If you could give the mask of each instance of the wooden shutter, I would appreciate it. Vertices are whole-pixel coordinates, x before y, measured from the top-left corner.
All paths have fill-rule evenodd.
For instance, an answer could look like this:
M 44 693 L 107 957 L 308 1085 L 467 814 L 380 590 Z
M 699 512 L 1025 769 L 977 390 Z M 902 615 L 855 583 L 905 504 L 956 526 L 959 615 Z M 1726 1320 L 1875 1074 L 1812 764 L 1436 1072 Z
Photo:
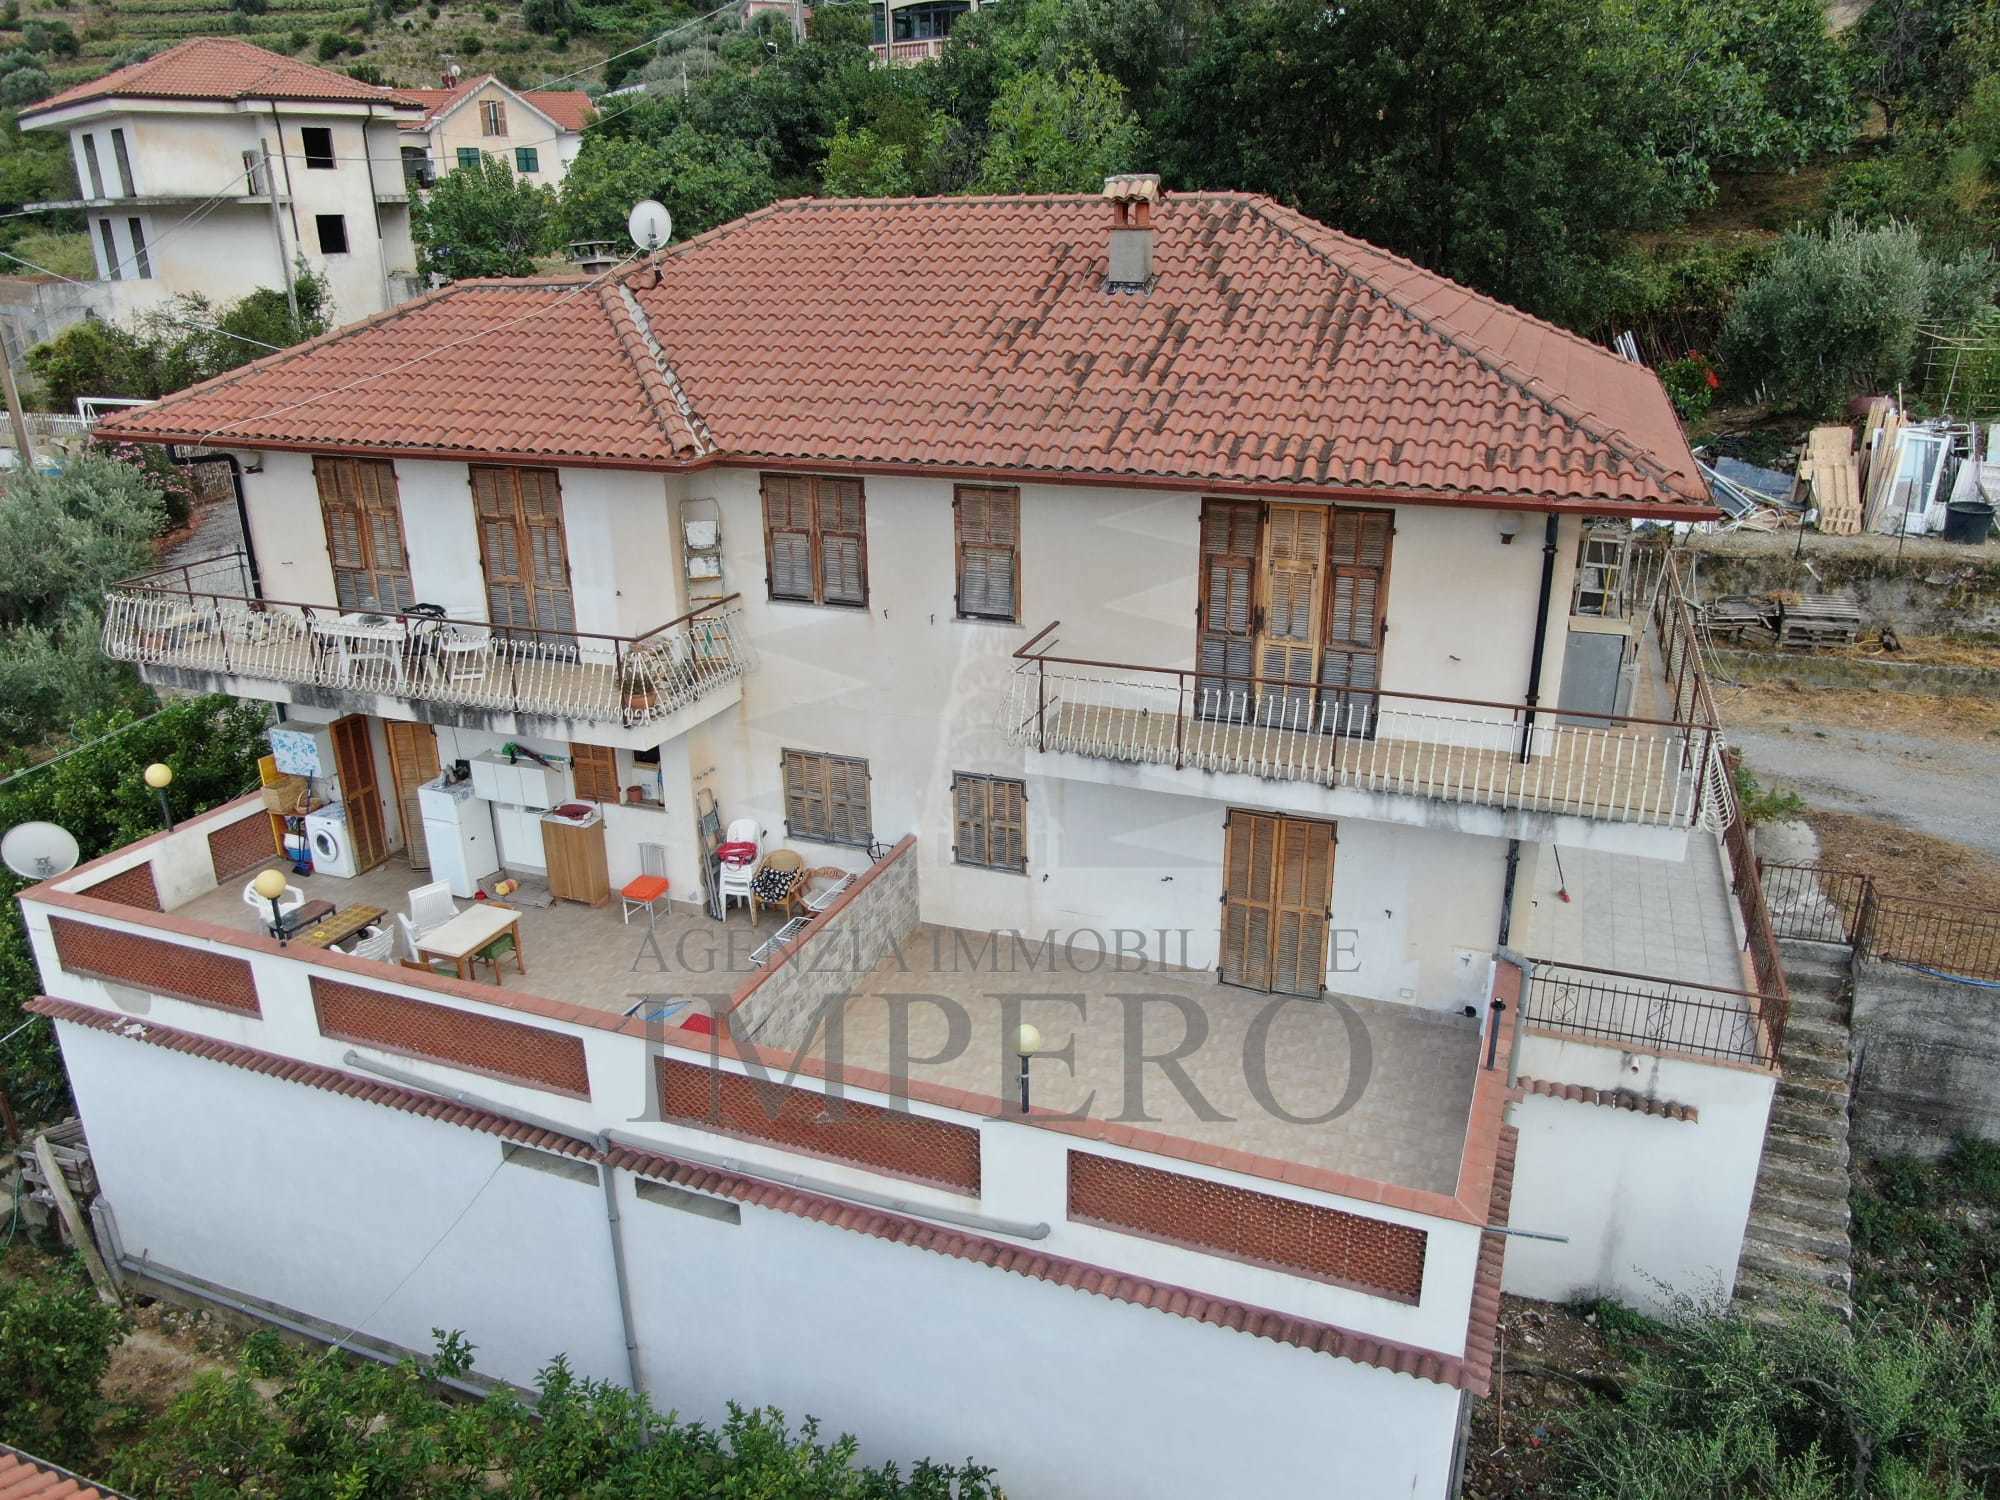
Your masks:
M 393 464 L 385 461 L 319 456 L 314 458 L 314 470 L 335 584 L 336 602 L 343 608 L 398 612 L 413 602 Z
M 488 600 L 489 619 L 496 625 L 569 632 L 575 629 L 574 605 L 568 570 L 559 484 L 554 470 L 473 466 L 470 472 Z
M 954 777 L 955 831 L 955 857 L 959 863 L 985 865 L 989 863 L 987 832 L 990 816 L 990 780 L 982 777 L 960 775 Z
M 475 466 L 470 471 L 479 533 L 482 567 L 486 585 L 489 621 L 498 626 L 525 626 L 533 624 L 529 582 L 519 529 L 515 495 L 509 470 Z
M 959 614 L 964 617 L 1017 621 L 1019 617 L 1019 490 L 1014 488 L 959 486 L 954 493 Z
M 1263 990 L 1272 988 L 1273 874 L 1280 820 L 1272 816 L 1232 810 L 1226 820 L 1223 915 L 1219 969 L 1222 982 Z
M 1021 781 L 963 773 L 954 774 L 955 862 L 1016 871 L 1025 869 L 1025 785 Z
M 348 833 L 357 870 L 364 871 L 382 863 L 388 853 L 384 818 L 367 716 L 351 714 L 333 722 L 330 731 Z
M 1230 679 L 1252 677 L 1255 665 L 1255 583 L 1262 515 L 1261 504 L 1208 500 L 1203 503 L 1200 525 L 1201 575 L 1196 666 L 1200 674 L 1227 674 Z M 1242 717 L 1248 708 L 1252 683 L 1198 675 L 1196 712 L 1203 717 Z
M 766 538 L 768 593 L 772 599 L 815 602 L 812 483 L 808 478 L 765 474 L 763 481 L 763 500 Z
M 1320 674 L 1322 708 L 1328 721 L 1338 732 L 1366 737 L 1372 735 L 1380 706 L 1375 695 L 1342 690 L 1377 688 L 1380 683 L 1379 667 L 1393 526 L 1392 511 L 1335 510 L 1329 540 L 1329 591 Z
M 614 748 L 571 742 L 570 747 L 575 795 L 580 800 L 615 804 L 621 800 L 617 772 L 616 756 Z
M 799 751 L 785 750 L 782 759 L 788 833 L 800 837 L 824 837 L 828 823 L 827 810 L 826 770 L 823 757 Z
M 832 841 L 859 844 L 868 844 L 872 835 L 872 818 L 869 800 L 868 770 L 866 761 L 842 757 L 825 757 L 827 788 L 828 826 L 826 836 Z
M 858 480 L 816 479 L 816 521 L 819 537 L 821 572 L 820 603 L 865 605 L 867 601 L 865 510 L 862 487 Z
M 522 529 L 526 544 L 534 623 L 544 630 L 573 632 L 575 628 L 574 600 L 570 584 L 560 490 L 556 470 L 522 469 L 513 471 L 520 495 Z
M 1268 680 L 1259 684 L 1259 717 L 1265 722 L 1288 728 L 1311 728 L 1314 675 L 1318 664 L 1321 585 L 1326 550 L 1327 512 L 1319 507 L 1272 506 L 1266 516 L 1264 537 L 1264 609 L 1257 656 L 1259 676 Z
M 1287 818 L 1279 822 L 1278 843 L 1273 882 L 1274 938 L 1270 988 L 1279 992 L 1317 997 L 1323 989 L 1334 856 L 1334 829 L 1327 823 Z
M 430 865 L 418 787 L 439 774 L 440 765 L 436 734 L 431 725 L 385 720 L 383 724 L 390 762 L 391 784 L 400 816 L 405 853 L 415 867 L 428 869 Z

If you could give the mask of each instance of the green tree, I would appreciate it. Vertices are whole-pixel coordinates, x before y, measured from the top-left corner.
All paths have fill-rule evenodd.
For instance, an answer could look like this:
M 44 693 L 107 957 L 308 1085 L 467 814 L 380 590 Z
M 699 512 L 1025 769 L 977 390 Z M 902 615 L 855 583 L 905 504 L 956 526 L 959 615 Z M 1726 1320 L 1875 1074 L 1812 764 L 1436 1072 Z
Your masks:
M 822 168 L 822 182 L 826 194 L 838 197 L 899 197 L 913 192 L 913 176 L 907 164 L 905 148 L 881 138 L 870 127 L 852 131 L 844 120 L 826 144 L 827 156 Z
M 25 1278 L 0 1277 L 0 1440 L 61 1464 L 84 1459 L 104 1404 L 98 1388 L 109 1366 L 111 1349 L 125 1327 L 122 1311 L 99 1300 L 91 1284 L 70 1265 L 44 1284 Z
M 1079 60 L 1052 71 L 1032 70 L 1007 81 L 994 101 L 976 188 L 986 192 L 1065 193 L 1097 190 L 1106 176 L 1143 167 L 1144 137 L 1121 84 L 1088 61 Z
M 412 234 L 419 251 L 419 271 L 452 280 L 474 277 L 530 275 L 537 257 L 554 249 L 557 201 L 553 191 L 516 176 L 508 164 L 487 155 L 475 166 L 455 168 L 417 198 L 412 207 Z
M 704 135 L 692 125 L 679 124 L 657 140 L 609 136 L 588 137 L 564 181 L 559 222 L 563 240 L 627 240 L 626 224 L 633 204 L 649 197 L 664 203 L 673 215 L 675 240 L 684 240 L 771 202 L 778 194 L 767 161 L 757 149 Z
M 1724 369 L 1732 385 L 1814 414 L 1829 413 L 1854 394 L 1891 390 L 1912 375 L 1920 324 L 1962 328 L 1991 300 L 1997 272 L 1991 251 L 1979 250 L 1944 259 L 1927 252 L 1914 226 L 1896 223 L 1865 227 L 1838 215 L 1826 230 L 1800 230 L 1786 236 L 1760 275 L 1741 291 L 1724 326 L 1721 347 Z
M 151 542 L 159 534 L 166 512 L 161 493 L 136 466 L 94 454 L 70 462 L 60 474 L 25 473 L 14 478 L 0 511 L 0 628 L 53 622 L 67 601 L 98 597 L 110 582 L 142 570 L 152 561 Z

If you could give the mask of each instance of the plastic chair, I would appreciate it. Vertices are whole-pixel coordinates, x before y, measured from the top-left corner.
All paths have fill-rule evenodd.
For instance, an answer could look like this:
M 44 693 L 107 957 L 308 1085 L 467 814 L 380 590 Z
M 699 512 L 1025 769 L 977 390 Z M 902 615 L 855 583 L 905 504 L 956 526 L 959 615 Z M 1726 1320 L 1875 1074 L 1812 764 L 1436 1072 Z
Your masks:
M 253 882 L 245 885 L 242 894 L 243 901 L 261 917 L 268 925 L 272 919 L 272 903 L 256 892 Z M 289 915 L 305 903 L 307 898 L 298 887 L 287 884 L 283 895 L 277 903 L 277 914 L 279 919 Z
M 436 641 L 442 673 L 448 682 L 480 680 L 488 676 L 493 639 L 492 629 L 475 610 L 450 610 L 437 632 Z
M 627 925 L 633 911 L 643 909 L 647 915 L 649 928 L 654 925 L 657 903 L 666 898 L 669 889 L 664 846 L 652 843 L 641 843 L 638 847 L 642 873 L 626 884 L 621 891 L 622 916 Z
M 449 921 L 458 914 L 448 881 L 437 881 L 411 890 L 408 894 L 408 922 L 419 937 Z
M 383 962 L 388 962 L 393 959 L 396 934 L 394 929 L 385 924 L 364 931 L 345 951 L 349 956 Z
M 751 884 L 754 878 L 757 855 L 760 851 L 759 840 L 760 829 L 755 818 L 741 818 L 730 822 L 723 843 L 750 847 L 750 854 L 739 862 L 722 862 L 718 871 L 718 890 L 725 916 L 729 902 L 733 897 L 751 907 L 754 921 L 755 909 L 752 903 Z
M 520 972 L 525 974 L 525 967 L 520 958 L 518 946 L 512 934 L 504 934 L 473 954 L 470 968 L 476 979 L 478 966 L 482 962 L 490 965 L 493 971 L 493 982 L 498 986 L 501 982 L 501 964 L 510 957 L 515 961 Z

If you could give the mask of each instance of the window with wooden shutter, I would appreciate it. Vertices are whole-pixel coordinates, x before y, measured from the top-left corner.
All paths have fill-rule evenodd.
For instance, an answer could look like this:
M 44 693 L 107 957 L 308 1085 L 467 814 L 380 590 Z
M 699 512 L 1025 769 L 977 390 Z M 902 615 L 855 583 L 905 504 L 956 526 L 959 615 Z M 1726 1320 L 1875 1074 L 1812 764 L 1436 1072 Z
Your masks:
M 577 800 L 616 804 L 621 800 L 615 749 L 610 747 L 571 742 L 570 746 L 574 792 Z
M 1320 679 L 1323 722 L 1340 734 L 1371 737 L 1379 714 L 1378 696 L 1372 691 L 1380 685 L 1380 658 L 1394 516 L 1392 512 L 1337 509 L 1332 512 L 1328 546 L 1328 589 Z
M 774 600 L 864 607 L 867 601 L 867 567 L 865 497 L 860 480 L 766 474 L 762 482 L 769 596 Z
M 569 577 L 560 491 L 555 470 L 472 465 L 470 472 L 490 621 L 495 625 L 567 633 L 575 630 L 574 602 Z
M 956 863 L 1017 872 L 1026 871 L 1025 830 L 1025 782 L 971 773 L 955 773 L 953 780 L 955 827 L 954 855 Z
M 313 463 L 335 586 L 336 601 L 342 608 L 400 612 L 413 602 L 394 467 L 388 461 L 317 456 Z
M 782 755 L 787 828 L 789 836 L 866 847 L 872 842 L 872 817 L 867 760 L 787 749 Z
M 1231 809 L 1225 824 L 1224 885 L 1219 975 L 1224 983 L 1280 993 L 1315 996 L 1322 992 L 1327 953 L 1336 835 L 1330 823 Z
M 1196 713 L 1202 717 L 1239 721 L 1247 717 L 1255 685 L 1246 679 L 1254 676 L 1256 639 L 1255 584 L 1260 552 L 1263 509 L 1260 503 L 1205 500 L 1200 517 L 1201 569 L 1197 652 Z
M 503 101 L 483 101 L 482 106 L 483 135 L 488 136 L 504 136 L 507 132 L 505 106 Z
M 960 617 L 1019 622 L 1019 523 L 1020 501 L 1018 488 L 958 486 L 954 498 L 957 583 L 957 612 Z

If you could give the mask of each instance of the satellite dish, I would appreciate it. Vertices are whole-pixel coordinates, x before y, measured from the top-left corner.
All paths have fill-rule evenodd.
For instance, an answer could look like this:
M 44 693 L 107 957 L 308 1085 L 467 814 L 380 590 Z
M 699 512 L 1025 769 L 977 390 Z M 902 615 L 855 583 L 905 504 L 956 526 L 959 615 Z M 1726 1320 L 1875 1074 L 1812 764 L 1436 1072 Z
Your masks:
M 672 221 L 670 212 L 659 202 L 649 199 L 640 201 L 633 209 L 628 219 L 628 230 L 633 241 L 641 250 L 649 252 L 656 250 L 667 243 L 671 235 Z
M 79 846 L 73 835 L 59 825 L 43 821 L 33 821 L 17 825 L 0 838 L 0 861 L 16 874 L 37 881 L 49 879 L 66 872 L 76 865 L 80 856 Z

